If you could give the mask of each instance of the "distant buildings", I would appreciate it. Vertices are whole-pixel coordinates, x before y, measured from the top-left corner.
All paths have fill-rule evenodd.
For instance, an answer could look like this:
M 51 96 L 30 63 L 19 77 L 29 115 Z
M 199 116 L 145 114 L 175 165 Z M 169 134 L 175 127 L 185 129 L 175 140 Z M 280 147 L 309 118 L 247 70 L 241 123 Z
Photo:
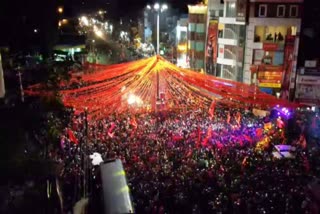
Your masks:
M 265 92 L 288 99 L 290 94 L 290 79 L 297 69 L 297 58 L 299 46 L 299 36 L 301 29 L 301 17 L 303 9 L 303 0 L 227 0 L 223 1 L 217 0 L 209 0 L 207 4 L 189 5 L 188 42 L 188 56 L 187 60 L 191 68 L 195 70 L 204 70 L 209 74 L 228 79 L 251 84 L 256 84 Z
M 189 66 L 187 63 L 187 56 L 188 32 L 188 18 L 186 17 L 182 18 L 180 18 L 177 23 L 176 34 L 176 42 L 177 52 L 176 50 L 177 56 L 176 55 L 177 60 L 177 65 L 180 67 L 184 68 L 188 68 Z
M 250 0 L 249 10 L 248 13 L 249 17 L 246 32 L 246 40 L 244 66 L 244 75 L 243 79 L 245 83 L 252 83 L 256 84 L 263 90 L 268 93 L 280 96 L 285 99 L 289 99 L 290 93 L 290 88 L 293 89 L 294 85 L 290 84 L 290 79 L 296 71 L 297 67 L 297 59 L 299 47 L 299 37 L 301 29 L 301 19 L 303 8 L 302 6 L 303 0 Z
M 206 5 L 202 4 L 195 5 L 188 5 L 189 14 L 188 33 L 188 60 L 187 62 L 192 70 L 203 71 L 205 68 L 205 47 L 206 43 L 207 21 L 207 15 L 208 9 Z
M 218 47 L 217 70 L 217 75 L 223 78 L 243 82 L 243 61 L 245 42 L 246 35 L 245 33 L 246 27 L 246 23 L 244 18 L 247 16 L 246 11 L 243 12 L 243 18 L 237 17 L 237 2 L 232 0 L 226 0 L 224 3 L 224 9 L 223 16 L 219 17 L 219 26 L 220 33 L 218 37 Z

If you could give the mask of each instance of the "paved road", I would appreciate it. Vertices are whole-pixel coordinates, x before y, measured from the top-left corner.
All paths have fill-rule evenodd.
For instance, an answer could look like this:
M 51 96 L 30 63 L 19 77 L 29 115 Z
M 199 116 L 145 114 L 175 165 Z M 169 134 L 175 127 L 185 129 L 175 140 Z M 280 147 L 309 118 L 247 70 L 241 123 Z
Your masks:
M 123 44 L 122 46 L 118 43 L 113 41 L 109 41 L 97 40 L 90 48 L 91 50 L 95 50 L 93 55 L 93 52 L 89 50 L 88 58 L 87 60 L 92 63 L 103 64 L 107 64 L 105 65 L 119 63 L 125 61 L 129 61 L 137 59 L 132 56 L 132 52 L 126 47 Z

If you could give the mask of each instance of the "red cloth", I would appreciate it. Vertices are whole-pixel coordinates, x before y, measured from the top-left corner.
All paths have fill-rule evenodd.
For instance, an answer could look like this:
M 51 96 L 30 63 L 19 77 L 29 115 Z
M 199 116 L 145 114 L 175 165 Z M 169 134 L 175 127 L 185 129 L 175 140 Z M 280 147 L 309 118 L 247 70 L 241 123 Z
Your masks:
M 230 121 L 231 117 L 229 112 L 228 111 L 227 118 L 226 122 L 229 124 L 230 124 Z
M 70 142 L 72 142 L 76 144 L 78 144 L 79 143 L 77 138 L 75 136 L 73 132 L 71 131 L 73 130 L 67 129 L 68 138 L 72 141 Z
M 259 129 L 256 129 L 256 136 L 258 137 L 262 137 L 263 133 L 263 130 L 261 128 L 257 128 Z
M 131 125 L 136 128 L 138 127 L 138 125 L 135 117 L 133 117 L 130 122 Z
M 238 112 L 236 117 L 236 121 L 239 126 L 240 126 L 241 118 L 241 114 L 242 113 Z
M 211 126 L 210 126 L 207 131 L 207 135 L 206 136 L 202 143 L 203 146 L 206 146 L 208 142 L 209 138 L 210 139 L 212 135 L 212 130 Z
M 216 104 L 216 102 L 214 99 L 211 104 L 208 112 L 210 116 L 211 120 L 212 118 L 213 120 L 215 108 Z

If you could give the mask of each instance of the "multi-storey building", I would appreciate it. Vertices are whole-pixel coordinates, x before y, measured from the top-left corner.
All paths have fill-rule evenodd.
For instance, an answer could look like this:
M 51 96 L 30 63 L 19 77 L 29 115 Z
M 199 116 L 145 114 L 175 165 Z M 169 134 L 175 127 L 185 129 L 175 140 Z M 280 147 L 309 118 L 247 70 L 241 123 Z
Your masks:
M 190 66 L 191 69 L 200 71 L 204 71 L 205 67 L 205 52 L 207 17 L 207 6 L 203 4 L 200 4 L 196 5 L 188 5 L 189 14 L 188 33 L 188 62 Z
M 208 8 L 208 18 L 206 42 L 206 73 L 213 75 L 216 75 L 216 67 L 218 51 L 218 44 L 219 22 L 219 17 L 223 16 L 223 8 L 224 10 L 223 4 L 221 0 L 210 0 L 207 2 Z
M 217 76 L 224 78 L 242 82 L 243 80 L 243 57 L 244 55 L 246 23 L 244 18 L 246 14 L 245 13 L 241 19 L 237 15 L 237 9 L 238 5 L 236 0 L 224 0 L 224 12 L 222 17 L 219 17 L 219 26 L 218 47 L 217 70 Z
M 176 50 L 177 56 L 177 64 L 179 67 L 188 68 L 189 66 L 187 63 L 187 48 L 188 36 L 187 38 L 188 32 L 188 18 L 186 17 L 184 18 L 180 18 L 177 23 L 176 34 L 176 40 L 177 52 Z
M 296 72 L 298 51 L 299 47 L 299 36 L 301 23 L 302 7 L 303 0 L 250 0 L 249 9 L 247 14 L 249 18 L 246 29 L 246 40 L 244 66 L 244 72 L 243 81 L 248 84 L 255 83 L 263 90 L 269 93 L 280 96 L 280 92 L 282 92 L 282 97 L 288 100 L 289 92 L 290 78 L 291 74 Z
M 299 35 L 301 23 L 302 6 L 303 0 L 225 0 L 224 5 L 223 16 L 219 18 L 218 56 L 217 61 L 217 70 L 216 75 L 224 78 L 238 81 L 250 84 L 256 84 L 263 90 L 269 93 L 280 96 L 281 91 L 284 98 L 288 98 L 291 73 L 296 71 L 297 58 L 299 43 Z

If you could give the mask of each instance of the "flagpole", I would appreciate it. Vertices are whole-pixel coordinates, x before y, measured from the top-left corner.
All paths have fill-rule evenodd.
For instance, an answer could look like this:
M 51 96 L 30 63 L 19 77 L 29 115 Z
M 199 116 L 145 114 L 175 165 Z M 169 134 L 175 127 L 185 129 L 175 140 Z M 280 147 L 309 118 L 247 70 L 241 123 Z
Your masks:
M 2 63 L 1 52 L 0 55 L 0 98 L 4 98 L 5 96 L 5 87 L 4 76 L 3 72 Z

